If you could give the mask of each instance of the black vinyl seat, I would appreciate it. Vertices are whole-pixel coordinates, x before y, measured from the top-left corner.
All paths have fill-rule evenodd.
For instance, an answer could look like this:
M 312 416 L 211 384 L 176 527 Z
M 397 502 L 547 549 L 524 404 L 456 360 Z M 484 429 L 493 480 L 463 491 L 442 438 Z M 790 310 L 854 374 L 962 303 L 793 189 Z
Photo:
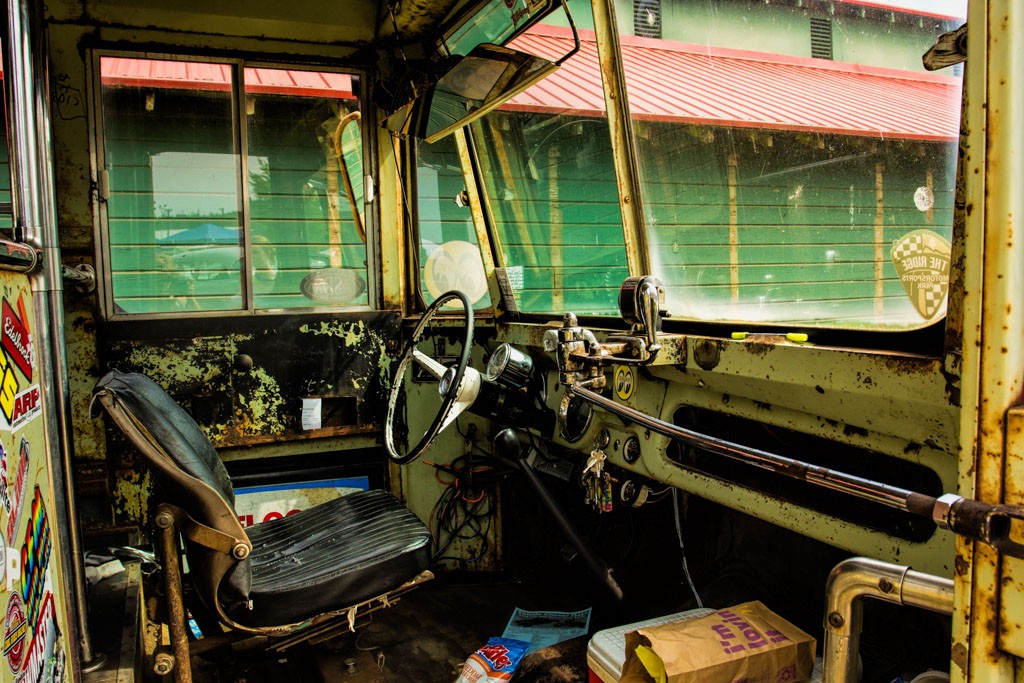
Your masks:
M 192 582 L 204 604 L 230 627 L 252 632 L 283 634 L 330 616 L 346 615 L 352 624 L 355 607 L 377 599 L 386 605 L 388 592 L 429 578 L 430 533 L 422 522 L 390 494 L 377 490 L 356 492 L 295 514 L 243 529 L 234 510 L 234 494 L 228 474 L 215 450 L 195 422 L 164 390 L 144 375 L 114 371 L 104 376 L 95 387 L 94 396 L 145 457 L 177 528 L 184 538 Z
M 235 620 L 258 625 L 274 625 L 299 621 L 320 612 L 341 608 L 368 600 L 392 589 L 426 569 L 429 561 L 430 538 L 424 525 L 390 494 L 376 490 L 350 494 L 293 515 L 255 525 L 249 529 L 249 538 L 253 545 L 251 557 L 252 579 L 250 594 L 252 610 L 242 605 L 231 614 Z

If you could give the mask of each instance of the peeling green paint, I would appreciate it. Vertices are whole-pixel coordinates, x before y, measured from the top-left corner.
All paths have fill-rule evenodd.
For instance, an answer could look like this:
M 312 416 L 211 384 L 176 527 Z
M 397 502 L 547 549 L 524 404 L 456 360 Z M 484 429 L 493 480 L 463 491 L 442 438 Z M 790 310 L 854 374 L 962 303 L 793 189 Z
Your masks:
M 116 514 L 123 517 L 126 521 L 142 525 L 148 521 L 149 501 L 152 490 L 152 484 L 150 474 L 147 470 L 138 471 L 126 470 L 120 470 L 115 478 L 113 497 L 113 506 Z
M 318 325 L 311 325 L 307 324 L 300 327 L 300 332 L 320 336 L 327 336 L 339 338 L 348 346 L 357 345 L 366 331 L 366 327 L 363 321 L 348 322 L 332 321 L 320 321 Z
M 207 383 L 222 377 L 233 358 L 238 343 L 250 339 L 252 335 L 232 335 L 227 337 L 215 338 L 200 338 L 193 340 L 186 346 L 180 346 L 175 348 L 143 346 L 132 348 L 127 357 L 128 363 L 139 371 L 154 378 L 169 377 L 180 383 Z
M 253 379 L 249 392 L 239 392 L 238 397 L 240 423 L 239 428 L 240 433 L 258 434 L 275 433 L 284 433 L 286 425 L 281 418 L 285 404 L 278 382 L 264 369 L 256 366 L 250 373 Z
M 298 330 L 304 334 L 311 334 L 317 336 L 328 336 L 341 340 L 344 346 L 349 347 L 360 346 L 373 348 L 376 353 L 378 373 L 377 378 L 386 385 L 390 382 L 392 360 L 386 352 L 386 341 L 377 330 L 368 327 L 365 322 L 360 320 L 352 322 L 330 321 L 321 321 L 316 324 L 304 324 Z M 370 378 L 353 378 L 353 388 L 358 391 L 363 391 L 367 388 Z

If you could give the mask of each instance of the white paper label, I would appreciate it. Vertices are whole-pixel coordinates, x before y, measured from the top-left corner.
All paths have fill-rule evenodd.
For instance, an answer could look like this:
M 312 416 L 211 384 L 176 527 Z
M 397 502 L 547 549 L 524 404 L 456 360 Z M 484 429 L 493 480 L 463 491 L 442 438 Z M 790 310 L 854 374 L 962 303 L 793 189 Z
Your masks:
M 302 398 L 302 405 L 301 425 L 303 430 L 313 430 L 321 428 L 321 412 L 322 400 L 319 398 Z

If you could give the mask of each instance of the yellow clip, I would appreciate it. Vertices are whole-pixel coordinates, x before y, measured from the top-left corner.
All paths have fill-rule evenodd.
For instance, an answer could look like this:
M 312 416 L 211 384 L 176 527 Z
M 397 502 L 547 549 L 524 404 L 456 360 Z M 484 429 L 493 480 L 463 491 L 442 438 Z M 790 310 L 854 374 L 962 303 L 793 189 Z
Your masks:
M 749 337 L 778 338 L 784 335 L 769 333 L 749 333 L 745 331 L 731 332 L 731 338 L 735 340 L 743 340 Z M 808 335 L 805 333 L 790 332 L 785 334 L 784 336 L 786 340 L 796 343 L 806 343 L 808 340 Z

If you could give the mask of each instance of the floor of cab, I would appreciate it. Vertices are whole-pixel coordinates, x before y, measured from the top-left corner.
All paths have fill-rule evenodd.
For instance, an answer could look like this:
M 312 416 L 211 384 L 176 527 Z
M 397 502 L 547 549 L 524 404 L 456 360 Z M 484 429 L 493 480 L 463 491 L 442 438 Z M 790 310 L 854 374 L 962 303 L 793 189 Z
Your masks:
M 371 622 L 350 633 L 318 645 L 294 647 L 285 655 L 273 655 L 260 650 L 217 657 L 212 661 L 193 658 L 194 679 L 199 683 L 307 683 L 453 683 L 460 672 L 467 656 L 494 636 L 500 636 L 514 609 L 572 611 L 593 607 L 591 631 L 615 621 L 614 610 L 603 606 L 607 601 L 594 595 L 595 586 L 575 581 L 571 586 L 560 581 L 520 581 L 501 575 L 442 575 L 401 597 L 393 605 L 373 614 Z M 517 683 L 585 683 L 588 679 L 586 653 L 590 634 L 532 654 L 521 662 L 513 679 Z
M 678 514 L 670 498 L 664 497 L 639 509 L 618 509 L 608 514 L 573 519 L 594 554 L 610 566 L 625 598 L 619 601 L 594 577 L 544 513 L 532 514 L 525 504 L 516 507 L 516 524 L 504 525 L 504 572 L 446 572 L 446 560 L 433 567 L 436 578 L 405 594 L 356 630 L 318 645 L 293 647 L 284 655 L 268 650 L 266 640 L 250 638 L 192 660 L 195 683 L 453 683 L 468 655 L 502 632 L 516 609 L 570 612 L 592 607 L 589 634 L 525 658 L 511 683 L 572 683 L 588 681 L 586 658 L 589 637 L 600 630 L 696 608 L 696 594 L 707 607 L 725 608 L 755 599 L 817 639 L 820 651 L 826 580 L 831 570 L 847 553 L 718 505 L 691 499 L 685 507 L 685 553 L 674 522 Z M 910 680 L 923 670 L 948 668 L 951 624 L 948 617 L 871 600 L 865 601 L 861 653 L 864 683 Z M 139 599 L 130 604 L 123 599 L 108 612 L 91 609 L 98 651 L 107 653 L 110 665 L 124 663 L 109 680 L 128 681 L 119 674 L 137 660 L 120 649 L 133 641 L 111 627 L 137 615 Z M 158 580 L 146 591 L 144 605 L 161 594 Z M 688 567 L 694 583 L 686 581 L 683 568 Z M 97 637 L 105 633 L 113 638 L 107 643 Z M 101 683 L 105 679 L 94 677 L 85 683 Z M 90 601 L 103 592 L 94 589 Z

